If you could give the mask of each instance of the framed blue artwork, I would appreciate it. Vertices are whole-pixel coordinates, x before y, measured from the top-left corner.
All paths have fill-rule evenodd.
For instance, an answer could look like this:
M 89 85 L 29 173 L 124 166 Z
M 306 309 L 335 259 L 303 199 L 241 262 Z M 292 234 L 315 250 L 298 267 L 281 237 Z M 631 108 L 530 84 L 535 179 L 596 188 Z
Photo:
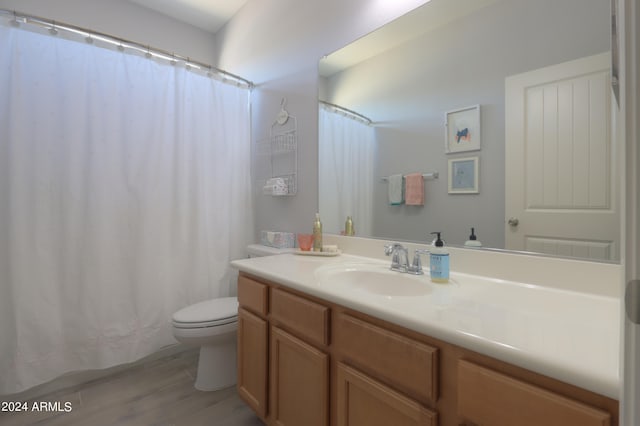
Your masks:
M 475 194 L 479 193 L 479 157 L 467 157 L 467 158 L 448 159 L 448 192 L 451 194 Z

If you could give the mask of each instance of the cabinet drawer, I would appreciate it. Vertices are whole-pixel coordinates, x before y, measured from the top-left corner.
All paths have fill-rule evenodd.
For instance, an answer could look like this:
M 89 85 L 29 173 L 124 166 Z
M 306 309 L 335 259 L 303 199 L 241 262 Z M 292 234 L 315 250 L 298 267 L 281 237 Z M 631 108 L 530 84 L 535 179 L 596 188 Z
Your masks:
M 272 288 L 271 293 L 271 310 L 272 318 L 289 329 L 295 332 L 301 337 L 312 342 L 321 345 L 329 345 L 329 308 L 301 297 L 292 294 L 277 288 Z
M 395 391 L 383 384 L 350 367 L 340 363 L 338 367 L 337 378 L 337 406 L 338 426 L 384 426 L 393 425 L 416 426 L 437 426 L 437 414 L 418 403 Z
M 268 286 L 264 284 L 242 275 L 240 275 L 238 279 L 238 299 L 240 306 L 244 307 L 262 316 L 266 316 L 268 311 Z
M 458 363 L 458 412 L 461 417 L 475 424 L 498 426 L 540 426 L 608 426 L 611 422 L 610 414 L 597 408 L 592 407 L 511 377 L 460 359 Z
M 343 355 L 350 363 L 371 375 L 379 378 L 402 391 L 414 395 L 422 402 L 435 402 L 438 397 L 438 349 L 382 328 L 345 314 L 338 314 L 334 326 L 334 342 L 337 348 L 342 348 Z

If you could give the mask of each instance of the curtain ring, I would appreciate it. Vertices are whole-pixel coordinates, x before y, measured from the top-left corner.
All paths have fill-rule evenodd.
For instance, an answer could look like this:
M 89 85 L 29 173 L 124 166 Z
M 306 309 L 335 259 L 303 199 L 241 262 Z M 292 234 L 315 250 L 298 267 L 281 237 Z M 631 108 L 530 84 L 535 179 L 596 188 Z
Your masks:
M 52 26 L 48 31 L 51 35 L 55 35 L 54 36 L 58 34 L 58 29 L 57 31 L 55 21 L 52 21 Z
M 17 19 L 17 15 L 15 9 L 13 12 L 13 19 L 11 21 L 11 25 L 14 27 L 18 27 L 20 26 L 20 22 Z

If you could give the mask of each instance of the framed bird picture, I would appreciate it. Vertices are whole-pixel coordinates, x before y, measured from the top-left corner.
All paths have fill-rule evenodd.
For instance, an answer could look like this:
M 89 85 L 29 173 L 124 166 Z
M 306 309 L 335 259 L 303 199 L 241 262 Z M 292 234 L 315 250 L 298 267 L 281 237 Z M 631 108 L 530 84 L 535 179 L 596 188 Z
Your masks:
M 480 105 L 476 105 L 451 111 L 445 112 L 446 140 L 446 144 L 445 149 L 447 154 L 470 151 L 481 150 L 481 136 Z

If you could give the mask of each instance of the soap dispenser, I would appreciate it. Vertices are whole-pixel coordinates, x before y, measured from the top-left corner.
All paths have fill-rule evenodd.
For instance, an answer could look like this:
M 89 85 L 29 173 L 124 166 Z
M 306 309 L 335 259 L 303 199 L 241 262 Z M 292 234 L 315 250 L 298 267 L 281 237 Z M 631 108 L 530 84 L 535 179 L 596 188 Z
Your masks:
M 482 243 L 478 240 L 477 239 L 474 228 L 472 226 L 471 231 L 471 235 L 470 235 L 468 240 L 463 244 L 467 247 L 475 248 L 479 248 L 482 247 Z
M 441 238 L 441 232 L 432 232 L 432 234 L 436 234 L 437 236 L 435 243 L 435 247 L 432 248 L 430 252 L 430 277 L 432 282 L 439 283 L 449 283 L 449 253 L 444 247 L 444 243 Z

